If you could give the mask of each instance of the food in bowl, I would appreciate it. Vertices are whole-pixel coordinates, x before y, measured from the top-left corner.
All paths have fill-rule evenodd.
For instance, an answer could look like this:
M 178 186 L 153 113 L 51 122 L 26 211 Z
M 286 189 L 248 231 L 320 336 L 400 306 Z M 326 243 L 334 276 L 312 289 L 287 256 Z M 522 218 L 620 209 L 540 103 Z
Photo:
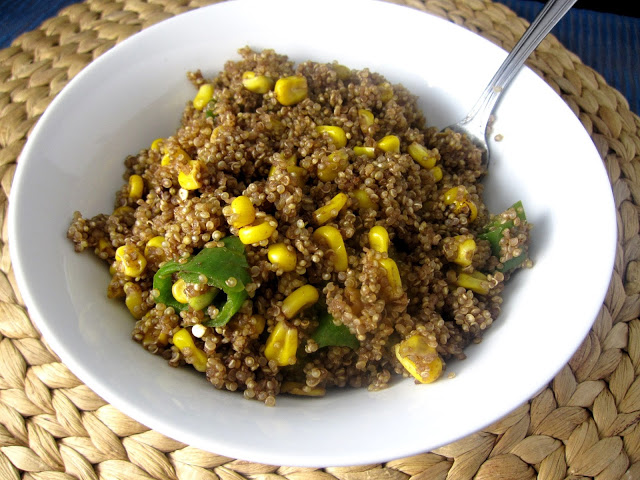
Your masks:
M 528 256 L 529 224 L 519 201 L 500 215 L 491 215 L 482 200 L 484 168 L 479 150 L 462 135 L 429 127 L 411 92 L 366 69 L 355 71 L 337 63 L 293 62 L 269 49 L 258 53 L 244 47 L 239 61 L 229 61 L 217 76 L 207 80 L 199 71 L 188 75 L 198 92 L 185 108 L 176 133 L 125 159 L 125 182 L 117 192 L 113 212 L 86 219 L 76 211 L 67 233 L 78 252 L 90 248 L 110 266 L 112 276 L 106 295 L 123 300 L 136 320 L 132 337 L 151 353 L 163 356 L 173 366 L 190 364 L 217 388 L 243 392 L 243 396 L 273 405 L 279 393 L 321 397 L 331 387 L 385 388 L 394 376 L 409 376 L 422 384 L 439 379 L 449 358 L 463 359 L 465 346 L 478 342 L 500 313 L 504 284 L 517 268 L 532 266 Z

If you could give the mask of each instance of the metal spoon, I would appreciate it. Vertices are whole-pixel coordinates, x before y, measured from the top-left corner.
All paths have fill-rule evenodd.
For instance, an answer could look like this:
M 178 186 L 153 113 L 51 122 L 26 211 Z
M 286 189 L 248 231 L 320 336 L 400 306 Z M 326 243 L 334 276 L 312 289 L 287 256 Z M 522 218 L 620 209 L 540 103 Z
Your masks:
M 548 0 L 543 8 L 508 55 L 470 111 L 464 119 L 457 123 L 446 127 L 452 130 L 466 135 L 476 146 L 482 150 L 482 163 L 486 166 L 489 160 L 489 150 L 487 140 L 487 126 L 493 111 L 501 95 L 521 68 L 525 61 L 549 32 L 573 5 L 578 0 Z

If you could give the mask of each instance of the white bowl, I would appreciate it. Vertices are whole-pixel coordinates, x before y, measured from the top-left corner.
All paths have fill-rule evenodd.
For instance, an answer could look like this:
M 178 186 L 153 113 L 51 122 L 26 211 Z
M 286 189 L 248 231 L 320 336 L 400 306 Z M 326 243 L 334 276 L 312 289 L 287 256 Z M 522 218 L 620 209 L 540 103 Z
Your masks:
M 495 213 L 521 198 L 534 227 L 531 250 L 535 268 L 517 273 L 507 289 L 503 314 L 481 343 L 468 349 L 468 360 L 447 365 L 456 377 L 418 386 L 406 379 L 383 391 L 343 390 L 319 399 L 280 397 L 274 409 L 236 394 L 219 391 L 188 369 L 172 369 L 160 358 L 149 354 L 129 338 L 133 322 L 123 306 L 105 297 L 109 274 L 90 254 L 77 255 L 65 235 L 74 209 L 88 216 L 109 211 L 123 172 L 123 158 L 147 146 L 154 138 L 171 134 L 177 126 L 183 106 L 194 93 L 184 74 L 200 67 L 207 76 L 219 71 L 227 59 L 236 59 L 238 47 L 272 48 L 294 60 L 338 61 L 353 68 L 368 67 L 415 91 L 430 123 L 442 127 L 464 116 L 506 54 L 500 48 L 456 25 L 409 8 L 371 1 L 318 0 L 304 4 L 291 0 L 237 0 L 183 14 L 145 30 L 113 48 L 87 67 L 57 96 L 38 123 L 22 153 L 12 187 L 10 203 L 10 242 L 13 267 L 30 314 L 51 347 L 77 376 L 104 399 L 143 424 L 180 441 L 230 457 L 278 465 L 333 466 L 379 462 L 430 450 L 483 428 L 528 400 L 565 365 L 590 329 L 606 292 L 613 264 L 616 237 L 615 210 L 606 173 L 590 138 L 564 102 L 533 72 L 525 68 L 504 95 L 493 130 L 505 139 L 491 144 L 493 154 L 485 201 Z

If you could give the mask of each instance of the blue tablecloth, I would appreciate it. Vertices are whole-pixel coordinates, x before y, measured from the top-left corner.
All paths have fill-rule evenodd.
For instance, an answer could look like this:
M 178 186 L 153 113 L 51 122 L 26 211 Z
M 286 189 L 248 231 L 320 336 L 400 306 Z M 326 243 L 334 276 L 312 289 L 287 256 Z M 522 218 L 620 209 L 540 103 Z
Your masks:
M 591 67 L 603 76 L 608 84 L 620 91 L 629 102 L 631 111 L 640 115 L 640 18 L 593 11 L 574 7 L 551 31 L 568 50 L 578 55 L 585 64 Z M 499 0 L 521 17 L 532 21 L 545 3 L 529 0 Z
M 579 56 L 583 62 L 601 74 L 610 85 L 622 93 L 629 102 L 631 111 L 640 115 L 640 22 L 640 18 L 597 12 L 577 7 L 579 2 L 554 29 L 552 33 L 561 41 L 566 48 Z M 65 6 L 77 2 L 77 0 L 0 0 L 0 49 L 9 46 L 12 40 L 21 33 L 37 28 L 46 19 L 56 15 L 59 10 Z M 531 21 L 542 7 L 543 3 L 530 0 L 499 0 L 520 16 Z

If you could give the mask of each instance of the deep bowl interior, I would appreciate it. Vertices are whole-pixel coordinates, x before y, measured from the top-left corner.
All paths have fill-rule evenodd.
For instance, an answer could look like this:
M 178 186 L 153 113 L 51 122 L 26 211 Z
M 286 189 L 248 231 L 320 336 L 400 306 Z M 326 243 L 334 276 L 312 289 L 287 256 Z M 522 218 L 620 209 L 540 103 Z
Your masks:
M 493 422 L 532 397 L 566 363 L 589 330 L 604 297 L 612 269 L 615 246 L 615 211 L 605 169 L 588 135 L 560 97 L 529 69 L 523 70 L 505 94 L 493 130 L 504 138 L 490 145 L 494 151 L 485 198 L 494 213 L 521 199 L 534 226 L 531 253 L 536 267 L 516 274 L 508 287 L 502 316 L 479 344 L 468 349 L 468 360 L 448 364 L 455 377 L 420 387 L 405 379 L 380 392 L 345 390 L 317 399 L 279 397 L 275 409 L 242 399 L 240 395 L 216 390 L 203 378 L 185 369 L 174 370 L 129 339 L 133 321 L 124 306 L 105 297 L 109 274 L 90 254 L 76 255 L 65 233 L 75 209 L 88 216 L 111 210 L 115 191 L 122 183 L 124 157 L 147 147 L 154 138 L 170 135 L 177 127 L 183 106 L 195 94 L 185 74 L 199 68 L 208 76 L 220 71 L 226 60 L 238 58 L 237 49 L 246 45 L 257 49 L 272 48 L 296 61 L 338 61 L 353 68 L 367 67 L 405 85 L 417 95 L 430 123 L 442 127 L 462 117 L 504 57 L 506 52 L 456 25 L 412 9 L 374 1 L 311 1 L 302 12 L 294 0 L 240 0 L 219 4 L 176 17 L 148 29 L 117 46 L 87 67 L 59 94 L 36 126 L 21 156 L 10 199 L 10 245 L 17 281 L 32 317 L 53 349 L 80 379 L 110 403 L 147 426 L 183 442 L 227 456 L 271 464 L 319 466 L 378 462 L 425 451 L 458 439 Z M 48 232 L 46 243 L 37 232 Z

